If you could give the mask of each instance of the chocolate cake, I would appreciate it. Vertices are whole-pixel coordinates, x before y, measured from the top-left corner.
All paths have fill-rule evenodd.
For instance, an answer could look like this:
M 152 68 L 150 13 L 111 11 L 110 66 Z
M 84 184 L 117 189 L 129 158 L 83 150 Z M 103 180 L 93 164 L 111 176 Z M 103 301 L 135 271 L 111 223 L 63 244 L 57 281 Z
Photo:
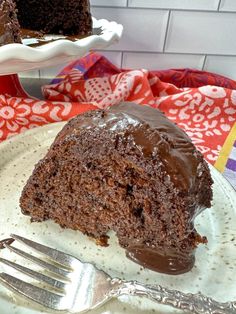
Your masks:
M 20 37 L 19 35 L 20 29 L 25 31 L 29 30 L 39 31 L 43 33 L 70 35 L 87 35 L 91 34 L 92 28 L 92 20 L 90 12 L 90 7 L 89 0 L 42 0 L 38 1 L 32 0 L 0 0 L 0 28 L 2 35 L 1 44 L 13 43 L 14 42 L 20 42 Z
M 157 271 L 174 274 L 182 273 L 191 269 L 194 263 L 194 251 L 198 244 L 206 242 L 206 238 L 199 235 L 194 227 L 194 218 L 204 209 L 211 206 L 212 192 L 212 181 L 208 166 L 200 152 L 196 149 L 187 135 L 177 126 L 166 118 L 159 110 L 131 103 L 122 103 L 107 110 L 99 110 L 91 111 L 70 120 L 58 135 L 45 157 L 37 164 L 22 193 L 20 203 L 23 214 L 30 215 L 33 222 L 52 219 L 63 227 L 81 231 L 85 234 L 96 239 L 99 244 L 106 245 L 108 231 L 112 230 L 116 233 L 120 245 L 125 248 L 128 257 L 144 266 Z
M 23 28 L 39 31 L 46 33 L 70 35 L 85 35 L 91 33 L 92 22 L 91 18 L 89 0 L 42 0 L 38 1 L 32 0 L 14 0 L 16 3 L 18 11 L 18 19 L 21 26 Z
M 21 42 L 20 31 L 20 26 L 17 19 L 15 3 L 11 0 L 0 0 L 0 45 L 12 43 L 19 43 Z

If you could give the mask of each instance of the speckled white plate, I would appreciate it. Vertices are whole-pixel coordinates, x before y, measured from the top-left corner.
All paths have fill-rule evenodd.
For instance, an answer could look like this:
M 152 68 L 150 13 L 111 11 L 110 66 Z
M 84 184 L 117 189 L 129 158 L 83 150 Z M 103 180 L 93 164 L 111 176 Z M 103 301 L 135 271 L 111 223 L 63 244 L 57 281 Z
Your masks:
M 200 233 L 207 236 L 209 242 L 206 246 L 202 245 L 197 249 L 195 266 L 191 272 L 177 276 L 160 274 L 144 269 L 126 258 L 124 250 L 119 247 L 114 236 L 112 236 L 109 248 L 98 247 L 89 239 L 78 232 L 62 229 L 53 222 L 31 223 L 29 217 L 22 215 L 19 206 L 19 199 L 21 191 L 36 162 L 42 158 L 58 132 L 64 124 L 57 123 L 28 131 L 5 142 L 0 145 L 0 240 L 8 237 L 11 232 L 25 236 L 76 256 L 82 260 L 94 263 L 97 267 L 107 272 L 112 276 L 116 276 L 127 279 L 134 279 L 146 283 L 154 283 L 188 292 L 201 292 L 221 301 L 236 300 L 236 290 L 235 286 L 236 268 L 236 216 L 235 211 L 236 193 L 220 174 L 211 167 L 211 171 L 215 182 L 214 187 L 214 199 L 212 208 L 203 212 L 196 220 L 196 226 Z M 157 305 L 144 299 L 124 297 L 122 299 L 113 301 L 91 313 L 118 314 L 124 313 L 135 314 L 148 314 L 153 312 L 164 313 L 181 313 L 168 307 Z M 25 301 L 14 295 L 5 288 L 0 285 L 0 314 L 25 314 L 50 313 L 45 310 Z M 0 254 L 14 260 L 14 254 L 2 249 Z M 16 274 L 11 270 L 0 265 L 0 271 L 4 270 Z
M 113 21 L 108 21 L 104 19 L 97 20 L 96 18 L 93 18 L 93 29 L 101 29 L 101 34 L 97 35 L 92 35 L 78 40 L 74 42 L 64 39 L 63 36 L 58 36 L 54 35 L 46 36 L 46 39 L 51 39 L 60 38 L 60 40 L 48 43 L 38 47 L 31 47 L 26 45 L 30 43 L 28 39 L 23 40 L 23 44 L 9 44 L 0 47 L 0 74 L 10 74 L 35 69 L 52 66 L 58 64 L 62 64 L 83 56 L 91 50 L 94 49 L 102 49 L 116 42 L 121 38 L 123 30 L 123 26 Z

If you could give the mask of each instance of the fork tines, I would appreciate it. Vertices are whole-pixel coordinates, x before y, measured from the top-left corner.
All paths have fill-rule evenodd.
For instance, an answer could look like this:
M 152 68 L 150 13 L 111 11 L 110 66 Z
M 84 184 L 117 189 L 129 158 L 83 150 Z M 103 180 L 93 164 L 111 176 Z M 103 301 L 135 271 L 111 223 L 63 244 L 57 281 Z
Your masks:
M 62 301 L 64 300 L 61 296 L 65 294 L 66 286 L 70 282 L 73 266 L 77 265 L 78 267 L 79 260 L 69 255 L 55 249 L 53 249 L 22 237 L 14 234 L 11 234 L 12 239 L 26 246 L 39 254 L 47 257 L 49 262 L 47 262 L 16 247 L 10 244 L 3 243 L 3 246 L 18 255 L 32 262 L 48 272 L 53 278 L 39 272 L 0 257 L 0 262 L 16 270 L 20 273 L 22 273 L 35 279 L 40 283 L 44 283 L 49 286 L 49 290 L 44 289 L 22 280 L 3 272 L 0 273 L 0 281 L 6 285 L 9 288 L 43 305 L 53 309 L 60 310 L 66 309 Z M 56 290 L 56 292 L 49 291 L 50 289 Z

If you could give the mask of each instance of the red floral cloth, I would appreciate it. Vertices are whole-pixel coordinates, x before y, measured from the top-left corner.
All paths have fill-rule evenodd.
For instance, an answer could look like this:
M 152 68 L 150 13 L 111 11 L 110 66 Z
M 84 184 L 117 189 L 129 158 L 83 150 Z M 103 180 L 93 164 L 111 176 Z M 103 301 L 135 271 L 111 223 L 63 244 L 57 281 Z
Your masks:
M 231 134 L 236 122 L 236 82 L 221 76 L 210 73 L 189 69 L 161 71 L 133 70 L 120 70 L 103 57 L 94 53 L 71 64 L 63 70 L 51 85 L 43 86 L 45 100 L 36 100 L 32 98 L 20 97 L 10 97 L 4 94 L 0 95 L 0 141 L 31 128 L 49 123 L 66 120 L 80 113 L 98 108 L 107 108 L 122 101 L 133 101 L 139 104 L 148 105 L 161 110 L 172 120 L 184 129 L 207 160 L 213 164 L 217 161 L 220 152 L 228 136 L 234 137 L 236 142 L 236 130 Z

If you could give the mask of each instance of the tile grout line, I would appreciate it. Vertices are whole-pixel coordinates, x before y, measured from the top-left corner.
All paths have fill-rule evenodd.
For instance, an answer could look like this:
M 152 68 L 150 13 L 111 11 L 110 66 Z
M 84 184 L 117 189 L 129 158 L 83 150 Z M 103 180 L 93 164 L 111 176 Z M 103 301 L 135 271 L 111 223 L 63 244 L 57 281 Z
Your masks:
M 219 13 L 232 14 L 236 14 L 236 11 L 224 10 L 218 11 L 216 7 L 215 11 L 214 9 L 188 9 L 172 8 L 168 8 L 162 7 L 164 8 L 152 7 L 139 7 L 121 6 L 116 6 L 94 5 L 90 7 L 93 8 L 99 9 L 97 8 L 105 9 L 117 9 L 136 10 L 146 10 L 165 11 L 175 11 L 179 12 L 206 13 Z M 221 0 L 220 0 L 220 4 L 221 2 Z
M 123 68 L 124 54 L 122 50 L 121 55 L 121 62 L 120 67 Z
M 198 52 L 194 53 L 195 52 L 181 52 L 157 51 L 144 51 L 126 50 L 114 50 L 110 49 L 104 50 L 99 49 L 100 52 L 106 52 L 123 53 L 128 53 L 147 54 L 158 54 L 179 55 L 188 55 L 203 56 L 205 55 L 210 56 L 229 57 L 236 57 L 236 54 L 218 54 L 202 52 L 203 53 Z
M 169 30 L 170 19 L 171 11 L 172 10 L 169 10 L 168 15 L 166 27 L 165 37 L 164 40 L 162 52 L 164 52 L 166 47 L 166 43 Z
M 202 69 L 203 71 L 206 63 L 207 55 L 205 55 L 204 58 L 202 66 Z

